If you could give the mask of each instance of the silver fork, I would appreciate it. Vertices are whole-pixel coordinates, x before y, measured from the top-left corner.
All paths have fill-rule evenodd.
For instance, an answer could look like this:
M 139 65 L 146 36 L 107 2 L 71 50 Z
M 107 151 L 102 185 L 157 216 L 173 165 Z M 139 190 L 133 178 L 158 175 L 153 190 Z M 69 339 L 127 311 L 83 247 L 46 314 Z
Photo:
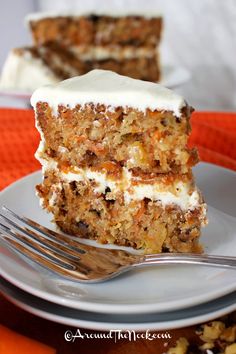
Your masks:
M 195 264 L 226 268 L 236 269 L 236 257 L 227 257 L 206 255 L 186 254 L 173 254 L 167 253 L 143 255 L 135 255 L 123 250 L 102 248 L 83 244 L 71 237 L 51 230 L 26 217 L 17 215 L 16 213 L 4 206 L 3 208 L 4 214 L 0 214 L 0 219 L 4 222 L 0 224 L 0 241 L 13 250 L 27 257 L 32 261 L 61 276 L 77 281 L 90 283 L 101 282 L 115 277 L 120 274 L 138 267 L 150 265 Z

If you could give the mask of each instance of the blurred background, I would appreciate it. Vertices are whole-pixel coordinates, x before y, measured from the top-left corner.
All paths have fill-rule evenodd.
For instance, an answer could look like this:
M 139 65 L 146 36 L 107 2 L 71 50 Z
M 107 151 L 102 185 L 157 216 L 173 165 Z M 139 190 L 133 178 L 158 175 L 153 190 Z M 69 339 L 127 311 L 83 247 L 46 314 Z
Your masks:
M 191 79 L 173 89 L 181 93 L 196 110 L 231 111 L 236 111 L 236 0 L 203 0 L 199 1 L 179 0 L 88 0 L 84 1 L 78 0 L 23 0 L 19 1 L 9 0 L 1 3 L 1 14 L 0 31 L 5 35 L 1 35 L 0 67 L 1 69 L 10 49 L 31 43 L 29 32 L 24 24 L 24 18 L 28 13 L 38 11 L 59 11 L 71 9 L 80 9 L 85 7 L 89 10 L 97 9 L 98 5 L 100 9 L 110 7 L 115 11 L 121 8 L 134 10 L 138 7 L 145 10 L 150 9 L 160 11 L 164 18 L 164 28 L 161 49 L 161 58 L 163 63 L 184 68 L 191 74 Z M 9 104 L 9 98 L 0 96 L 0 106 Z M 21 105 L 18 99 L 15 105 Z

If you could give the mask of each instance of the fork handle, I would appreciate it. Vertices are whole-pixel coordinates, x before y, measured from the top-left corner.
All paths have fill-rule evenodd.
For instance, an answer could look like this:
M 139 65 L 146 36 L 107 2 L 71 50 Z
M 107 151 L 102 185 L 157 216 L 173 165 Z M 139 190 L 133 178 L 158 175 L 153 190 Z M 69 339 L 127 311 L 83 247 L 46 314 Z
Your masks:
M 157 264 L 161 265 L 178 264 L 195 264 L 216 267 L 236 269 L 236 257 L 220 256 L 209 255 L 183 254 L 178 254 L 174 253 L 170 254 L 164 253 L 162 254 L 154 254 L 146 255 L 142 258 L 138 264 L 138 266 L 145 265 Z

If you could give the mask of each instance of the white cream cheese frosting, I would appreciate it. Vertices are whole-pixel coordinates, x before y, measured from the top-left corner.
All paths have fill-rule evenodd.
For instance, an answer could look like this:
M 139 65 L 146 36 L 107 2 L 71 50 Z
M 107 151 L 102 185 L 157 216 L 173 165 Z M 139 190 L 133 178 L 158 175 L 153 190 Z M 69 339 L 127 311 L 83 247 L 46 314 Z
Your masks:
M 71 46 L 70 51 L 83 61 L 90 60 L 98 60 L 100 61 L 110 59 L 119 60 L 139 58 L 152 58 L 157 55 L 157 48 L 139 47 L 138 48 L 131 46 L 124 46 L 114 45 L 107 47 L 96 45 L 97 46 L 79 45 L 77 46 Z
M 68 182 L 79 181 L 91 183 L 91 180 L 96 182 L 97 186 L 93 189 L 95 193 L 104 194 L 107 188 L 110 188 L 112 194 L 123 193 L 125 203 L 128 204 L 133 200 L 142 200 L 147 198 L 153 201 L 159 201 L 163 206 L 172 205 L 172 204 L 177 205 L 183 210 L 191 210 L 197 207 L 200 203 L 200 197 L 199 192 L 195 189 L 190 195 L 190 184 L 178 181 L 178 182 L 171 186 L 171 191 L 169 191 L 161 188 L 164 186 L 159 183 L 148 184 L 140 182 L 138 185 L 132 185 L 132 174 L 125 168 L 123 168 L 122 178 L 118 181 L 113 180 L 106 175 L 106 173 L 92 171 L 90 168 L 82 169 L 77 168 L 75 173 L 66 173 L 58 171 L 60 178 L 64 181 Z
M 180 117 L 182 108 L 186 106 L 186 102 L 182 97 L 170 90 L 158 84 L 126 77 L 110 71 L 95 69 L 84 75 L 65 80 L 57 84 L 44 86 L 37 89 L 33 94 L 31 98 L 31 105 L 35 108 L 38 101 L 47 102 L 54 112 L 57 112 L 58 105 L 64 105 L 73 109 L 77 104 L 82 106 L 88 103 L 99 104 L 103 104 L 107 106 L 111 109 L 118 106 L 129 107 L 145 112 L 146 109 L 164 111 L 172 111 L 176 117 Z
M 28 14 L 25 18 L 25 23 L 27 24 L 32 21 L 39 21 L 47 18 L 66 17 L 91 16 L 108 16 L 116 18 L 122 17 L 133 16 L 138 16 L 146 18 L 154 18 L 162 16 L 161 12 L 157 10 L 153 11 L 148 11 L 144 8 L 127 9 L 127 6 L 125 9 L 117 8 L 112 8 L 108 6 L 102 8 L 98 6 L 93 9 L 89 9 L 85 6 L 79 10 L 67 11 L 63 11 L 52 12 L 54 11 L 37 12 Z
M 46 67 L 41 59 L 35 58 L 31 55 L 30 51 L 22 49 L 23 53 L 19 53 L 13 50 L 9 54 L 4 65 L 1 76 L 0 81 L 0 87 L 4 89 L 20 89 L 24 90 L 28 92 L 33 92 L 37 88 L 43 85 L 49 84 L 49 83 L 53 84 L 58 82 L 58 78 Z

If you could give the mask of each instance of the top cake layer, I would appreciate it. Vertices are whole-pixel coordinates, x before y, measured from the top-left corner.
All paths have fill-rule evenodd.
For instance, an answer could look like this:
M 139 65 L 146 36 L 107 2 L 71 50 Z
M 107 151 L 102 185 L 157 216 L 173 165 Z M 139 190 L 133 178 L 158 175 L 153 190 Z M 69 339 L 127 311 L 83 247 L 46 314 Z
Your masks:
M 189 169 L 198 161 L 196 150 L 188 148 L 187 142 L 190 131 L 190 120 L 191 110 L 182 97 L 167 89 L 157 84 L 133 79 L 119 75 L 109 71 L 95 70 L 85 75 L 67 80 L 55 85 L 44 86 L 36 90 L 33 95 L 31 101 L 36 113 L 37 125 L 41 133 L 41 137 L 44 143 L 44 154 L 54 158 L 59 164 L 84 167 L 89 166 L 98 169 L 105 163 L 110 162 L 115 163 L 117 172 L 124 167 L 139 175 L 143 173 L 147 174 L 152 173 L 156 174 L 169 172 L 176 173 L 188 173 Z
M 171 111 L 176 117 L 180 117 L 182 109 L 187 106 L 184 99 L 170 90 L 158 84 L 137 80 L 123 76 L 117 74 L 109 71 L 99 70 L 94 70 L 84 75 L 63 81 L 58 84 L 45 86 L 36 90 L 32 96 L 31 100 L 31 104 L 36 107 L 37 102 L 47 102 L 54 112 L 57 112 L 58 106 L 63 105 L 72 109 L 79 105 L 83 106 L 90 103 L 97 104 L 102 104 L 110 107 L 110 109 L 121 106 L 133 108 L 138 110 L 144 112 L 148 109 L 154 111 Z

